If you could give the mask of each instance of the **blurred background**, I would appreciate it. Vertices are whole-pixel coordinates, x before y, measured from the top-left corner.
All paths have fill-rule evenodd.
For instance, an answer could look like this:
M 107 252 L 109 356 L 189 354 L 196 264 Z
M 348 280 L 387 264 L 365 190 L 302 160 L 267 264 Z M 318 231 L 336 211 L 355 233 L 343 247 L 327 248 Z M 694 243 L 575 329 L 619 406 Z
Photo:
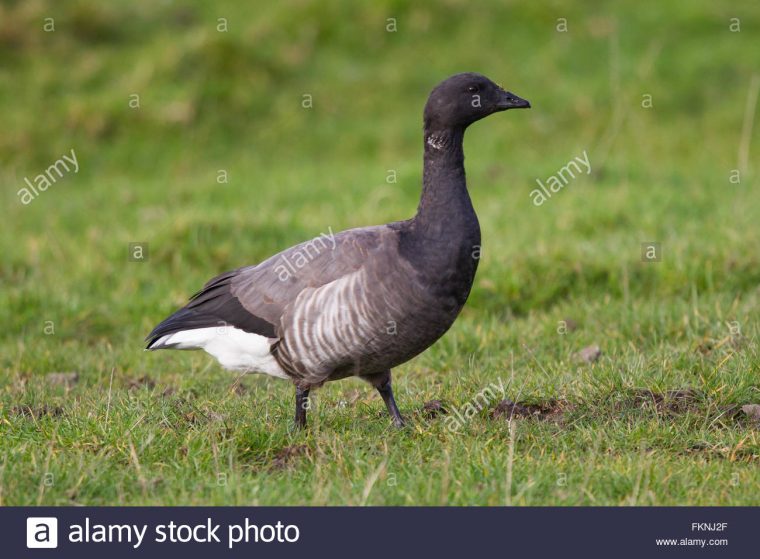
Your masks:
M 580 290 L 614 289 L 607 281 L 630 262 L 628 289 L 638 292 L 688 296 L 691 283 L 741 289 L 759 280 L 757 180 L 748 163 L 758 159 L 757 141 L 742 162 L 742 133 L 752 76 L 760 73 L 759 8 L 750 2 L 740 10 L 725 3 L 693 2 L 679 8 L 619 1 L 609 10 L 589 9 L 581 3 L 459 2 L 281 2 L 277 6 L 238 2 L 32 2 L 3 2 L 0 14 L 0 89 L 3 132 L 0 136 L 4 211 L 3 248 L 4 310 L 15 334 L 42 311 L 81 321 L 71 334 L 119 336 L 124 328 L 147 327 L 171 276 L 171 303 L 179 305 L 205 275 L 261 258 L 319 232 L 406 218 L 416 209 L 421 173 L 421 110 L 429 90 L 448 74 L 477 70 L 532 101 L 534 111 L 508 114 L 469 130 L 466 151 L 471 191 L 484 226 L 485 254 L 476 302 L 498 311 L 531 309 Z M 530 191 L 585 149 L 593 170 L 539 208 L 531 205 Z M 26 207 L 19 204 L 18 189 L 73 147 L 81 167 Z M 644 241 L 661 241 L 668 256 L 664 266 L 635 267 Z M 125 258 L 129 242 L 149 242 L 149 266 L 133 266 Z M 149 320 L 124 322 L 144 301 Z M 99 297 L 81 307 L 71 290 Z M 734 168 L 742 173 L 738 184 L 731 181 Z M 735 17 L 741 31 L 730 30 Z
M 746 339 L 757 334 L 760 263 L 759 128 L 755 114 L 760 71 L 760 5 L 756 2 L 613 2 L 328 1 L 238 2 L 3 0 L 0 4 L 0 254 L 0 356 L 6 412 L 17 402 L 66 397 L 33 384 L 36 377 L 54 371 L 77 371 L 81 398 L 98 403 L 109 381 L 126 390 L 134 379 L 186 387 L 200 393 L 232 382 L 198 353 L 141 353 L 143 336 L 214 274 L 262 259 L 321 232 L 405 219 L 415 211 L 421 185 L 422 108 L 431 87 L 453 73 L 476 70 L 532 102 L 533 110 L 506 112 L 471 127 L 464 148 L 470 191 L 481 220 L 485 250 L 472 295 L 461 320 L 436 348 L 405 369 L 401 402 L 432 396 L 445 380 L 430 382 L 424 371 L 472 370 L 473 387 L 503 370 L 511 351 L 528 343 L 553 375 L 551 379 L 530 376 L 537 368 L 529 355 L 517 356 L 517 368 L 526 375 L 526 394 L 565 395 L 604 383 L 564 367 L 575 350 L 596 342 L 611 359 L 604 375 L 625 369 L 629 359 L 647 361 L 631 382 L 681 383 L 710 376 L 727 354 L 696 351 L 708 342 L 713 349 L 735 321 Z M 537 208 L 529 193 L 585 149 L 592 167 Z M 26 205 L 20 203 L 19 189 L 73 148 L 80 164 Z M 757 353 L 752 344 L 736 393 L 715 390 L 728 403 L 757 398 Z M 289 417 L 290 387 L 257 379 L 277 410 Z M 584 326 L 571 337 L 557 336 L 557 323 L 568 317 Z M 644 242 L 660 243 L 661 262 L 641 262 Z M 144 259 L 130 259 L 129 246 L 146 245 Z M 326 398 L 345 399 L 344 388 L 329 388 Z

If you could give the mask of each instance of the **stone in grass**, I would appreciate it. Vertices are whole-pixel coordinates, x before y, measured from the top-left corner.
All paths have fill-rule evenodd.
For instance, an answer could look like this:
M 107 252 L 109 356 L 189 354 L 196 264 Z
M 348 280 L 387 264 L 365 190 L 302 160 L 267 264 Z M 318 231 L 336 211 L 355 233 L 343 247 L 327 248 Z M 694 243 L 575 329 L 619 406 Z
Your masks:
M 493 419 L 504 418 L 508 420 L 515 418 L 528 418 L 532 419 L 553 421 L 559 424 L 563 424 L 565 420 L 565 414 L 574 407 L 565 400 L 560 400 L 552 399 L 536 403 L 518 402 L 513 402 L 505 398 L 494 409 L 491 415 Z
M 578 323 L 574 320 L 572 318 L 566 317 L 561 322 L 563 323 L 564 327 L 567 332 L 574 332 L 578 327 Z
M 443 415 L 448 413 L 448 411 L 440 400 L 431 400 L 424 404 L 422 412 L 426 417 L 431 419 L 436 417 L 439 415 Z
M 670 390 L 663 393 L 657 392 L 650 389 L 633 389 L 633 403 L 639 406 L 650 405 L 654 405 L 658 412 L 665 412 L 684 413 L 694 409 L 695 405 L 701 396 L 699 391 L 689 388 L 682 389 Z
M 58 406 L 50 406 L 47 404 L 42 404 L 42 405 L 34 407 L 28 405 L 14 406 L 9 410 L 11 416 L 19 416 L 34 419 L 38 419 L 44 416 L 48 416 L 54 418 L 63 415 L 64 411 L 62 407 Z
M 270 467 L 271 471 L 283 470 L 291 465 L 300 457 L 308 456 L 310 448 L 303 444 L 284 447 L 278 451 L 271 462 Z
M 46 379 L 49 384 L 56 386 L 62 386 L 66 388 L 70 388 L 78 382 L 79 375 L 75 372 L 54 372 L 46 374 Z
M 516 417 L 528 417 L 540 415 L 540 411 L 536 408 L 532 409 L 520 403 L 516 403 L 504 398 L 492 411 L 492 418 L 497 419 L 503 416 L 509 419 Z
M 151 390 L 155 387 L 156 382 L 146 375 L 144 375 L 137 378 L 132 378 L 127 380 L 127 388 L 130 390 L 136 390 L 145 387 Z
M 755 421 L 756 422 L 760 422 L 760 404 L 749 404 L 747 405 L 743 405 L 741 409 L 745 413 L 747 417 Z
M 593 344 L 582 349 L 577 353 L 575 354 L 575 358 L 586 363 L 592 363 L 598 360 L 602 353 L 602 352 L 599 346 L 595 344 Z

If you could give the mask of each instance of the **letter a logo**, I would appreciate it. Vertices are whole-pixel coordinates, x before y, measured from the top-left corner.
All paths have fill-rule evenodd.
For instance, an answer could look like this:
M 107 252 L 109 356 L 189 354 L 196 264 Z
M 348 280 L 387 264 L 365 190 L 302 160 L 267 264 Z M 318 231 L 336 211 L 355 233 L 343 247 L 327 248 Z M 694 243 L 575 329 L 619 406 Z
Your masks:
M 58 520 L 54 517 L 27 517 L 27 548 L 58 548 Z

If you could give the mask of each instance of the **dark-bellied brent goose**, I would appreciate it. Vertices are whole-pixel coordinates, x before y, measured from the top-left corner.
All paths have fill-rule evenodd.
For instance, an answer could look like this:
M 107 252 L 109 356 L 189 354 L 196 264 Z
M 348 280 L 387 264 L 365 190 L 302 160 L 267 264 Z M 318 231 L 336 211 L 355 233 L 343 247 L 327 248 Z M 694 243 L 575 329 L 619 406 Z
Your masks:
M 470 293 L 478 263 L 481 241 L 479 224 L 466 187 L 463 148 L 464 130 L 471 124 L 491 114 L 513 108 L 529 108 L 531 104 L 477 73 L 463 73 L 451 76 L 433 89 L 424 108 L 424 160 L 422 193 L 416 215 L 409 220 L 343 231 L 316 247 L 317 239 L 296 245 L 256 265 L 243 267 L 217 276 L 192 297 L 188 304 L 161 322 L 147 337 L 147 349 L 204 349 L 228 369 L 261 373 L 293 381 L 296 388 L 295 425 L 305 427 L 309 392 L 323 383 L 357 375 L 377 388 L 396 426 L 403 426 L 403 420 L 395 402 L 391 386 L 391 370 L 427 349 L 451 327 Z M 298 257 L 299 268 L 282 266 Z

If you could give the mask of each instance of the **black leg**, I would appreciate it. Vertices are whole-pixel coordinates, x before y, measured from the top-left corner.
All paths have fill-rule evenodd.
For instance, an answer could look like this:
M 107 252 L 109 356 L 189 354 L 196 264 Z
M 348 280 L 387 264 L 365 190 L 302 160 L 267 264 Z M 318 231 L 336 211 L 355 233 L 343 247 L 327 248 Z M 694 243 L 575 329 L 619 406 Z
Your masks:
M 378 391 L 383 399 L 396 427 L 401 428 L 406 424 L 396 404 L 390 381 L 386 385 L 377 388 Z
M 370 377 L 363 377 L 369 382 L 375 386 L 382 398 L 390 415 L 393 420 L 395 426 L 399 428 L 404 427 L 405 423 L 396 404 L 392 390 L 391 377 L 391 373 L 389 369 L 388 371 L 379 375 L 374 375 Z
M 306 419 L 307 411 L 309 408 L 309 389 L 303 389 L 297 386 L 296 387 L 296 398 L 295 421 L 296 428 L 306 428 Z

